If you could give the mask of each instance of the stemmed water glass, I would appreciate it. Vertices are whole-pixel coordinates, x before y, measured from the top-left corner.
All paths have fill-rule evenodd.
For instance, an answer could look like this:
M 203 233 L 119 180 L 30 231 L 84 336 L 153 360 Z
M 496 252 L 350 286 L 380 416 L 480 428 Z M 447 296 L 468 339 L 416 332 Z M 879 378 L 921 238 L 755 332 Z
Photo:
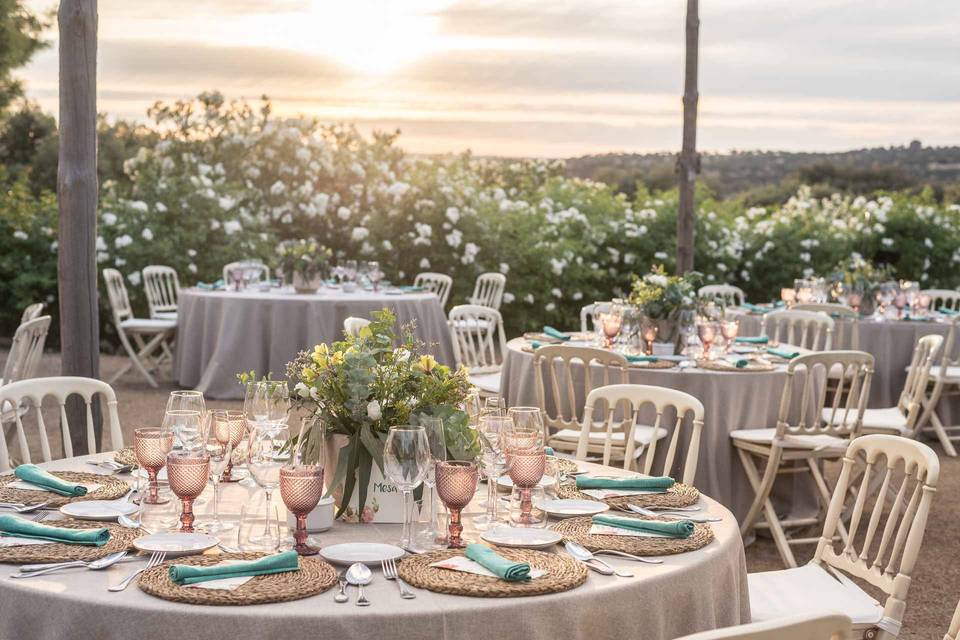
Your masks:
M 517 434 L 522 433 L 529 434 L 535 438 L 539 438 L 539 445 L 542 446 L 546 435 L 542 414 L 539 407 L 523 406 L 518 406 L 509 408 L 506 415 L 513 420 L 512 433 Z
M 231 529 L 233 524 L 222 521 L 219 516 L 219 503 L 221 478 L 230 463 L 234 445 L 228 438 L 226 444 L 221 444 L 215 435 L 211 435 L 213 449 L 217 451 L 216 455 L 210 455 L 210 478 L 213 484 L 213 515 L 212 520 L 206 522 L 199 528 L 206 533 L 213 534 Z M 211 434 L 215 433 L 215 429 L 211 429 Z
M 138 464 L 147 471 L 149 480 L 148 485 L 148 495 L 140 500 L 145 504 L 158 505 L 168 503 L 169 499 L 160 497 L 158 491 L 157 473 L 165 466 L 168 453 L 173 449 L 173 433 L 162 426 L 158 428 L 146 428 L 136 429 L 134 433 L 134 451 Z
M 283 467 L 280 471 L 280 491 L 283 502 L 296 519 L 296 529 L 294 533 L 295 544 L 294 549 L 299 555 L 314 555 L 318 553 L 317 548 L 307 544 L 308 533 L 306 527 L 306 519 L 309 513 L 316 507 L 324 492 L 324 467 L 322 463 L 317 465 L 293 464 Z
M 739 328 L 739 321 L 735 320 L 724 320 L 719 323 L 721 334 L 725 341 L 725 353 L 731 353 L 733 349 Z
M 290 407 L 289 389 L 284 381 L 260 381 L 248 383 L 245 391 L 244 408 L 244 416 L 251 429 L 270 430 L 277 430 L 286 426 Z
M 409 549 L 412 545 L 413 490 L 422 483 L 431 466 L 431 450 L 424 427 L 407 425 L 390 427 L 384 447 L 383 458 L 385 476 L 402 491 L 404 499 L 404 520 L 401 547 Z
M 170 432 L 174 437 L 175 443 L 179 443 L 181 448 L 188 451 L 202 450 L 206 441 L 206 430 L 209 425 L 206 413 L 187 409 L 174 409 L 165 411 L 162 427 Z
M 231 451 L 236 449 L 243 440 L 246 434 L 247 428 L 243 412 L 234 410 L 215 410 L 212 416 L 212 426 L 211 430 L 216 441 L 221 447 L 229 447 Z M 227 455 L 225 459 L 225 466 L 222 470 L 221 482 L 236 482 L 240 478 L 234 478 L 232 473 L 233 469 L 232 455 Z
M 206 487 L 210 469 L 210 457 L 206 452 L 190 450 L 169 453 L 167 457 L 168 477 L 171 490 L 182 501 L 182 510 L 180 518 L 181 527 L 179 531 L 185 533 L 194 533 L 194 525 L 193 503 Z
M 711 351 L 713 343 L 717 335 L 717 327 L 716 323 L 707 321 L 702 321 L 697 324 L 698 335 L 703 345 L 703 358 L 708 360 L 712 358 Z
M 447 460 L 447 450 L 443 420 L 438 417 L 425 417 L 420 419 L 420 425 L 424 427 L 430 451 L 430 461 L 428 471 L 423 480 L 424 485 L 429 491 L 429 526 L 426 532 L 429 537 L 429 546 L 434 546 L 441 537 L 436 527 L 436 521 L 435 470 L 436 464 Z
M 641 333 L 644 343 L 644 353 L 647 355 L 653 355 L 653 346 L 658 334 L 658 324 L 650 318 L 644 317 L 641 323 Z
M 600 318 L 604 341 L 604 346 L 609 349 L 613 346 L 614 340 L 620 333 L 622 325 L 622 315 L 613 311 L 606 313 L 601 313 Z
M 481 460 L 485 473 L 487 484 L 486 515 L 474 519 L 475 526 L 481 530 L 495 527 L 498 521 L 497 510 L 497 486 L 499 478 L 508 469 L 508 461 L 502 448 L 504 435 L 513 431 L 513 419 L 509 417 L 496 415 L 482 415 L 480 421 L 478 429 L 480 433 L 482 449 Z
M 268 521 L 271 510 L 272 493 L 280 483 L 280 471 L 285 461 L 289 459 L 286 449 L 289 436 L 285 427 L 272 425 L 262 429 L 255 428 L 249 438 L 248 467 L 251 476 L 258 486 L 263 489 L 265 497 L 265 517 Z M 262 540 L 264 548 L 275 548 L 279 542 L 272 539 L 273 532 L 266 526 Z M 257 538 L 250 541 L 257 542 Z
M 358 264 L 356 260 L 346 260 L 344 267 L 344 275 L 346 282 L 352 283 L 356 281 L 358 272 Z
M 516 523 L 522 526 L 528 526 L 534 523 L 531 514 L 533 505 L 531 497 L 532 489 L 538 485 L 545 472 L 546 459 L 543 449 L 531 449 L 510 451 L 507 455 L 511 458 L 510 471 L 510 478 L 520 495 L 520 513 Z
M 205 418 L 206 414 L 205 400 L 202 392 L 194 390 L 176 390 L 169 393 L 165 411 L 195 411 Z M 193 449 L 202 447 L 204 443 L 199 437 L 200 433 L 181 433 L 174 429 L 175 448 L 183 448 Z M 185 436 L 189 439 L 188 443 L 184 441 Z
M 475 494 L 478 477 L 478 469 L 476 463 L 467 461 L 446 461 L 436 464 L 436 484 L 439 497 L 450 512 L 448 548 L 462 548 L 466 546 L 461 537 L 463 529 L 461 522 L 461 512 L 470 502 Z
M 467 413 L 470 427 L 475 428 L 477 427 L 481 411 L 481 404 L 479 392 L 475 389 L 474 389 L 469 392 L 464 400 L 463 407 L 464 412 Z
M 369 262 L 368 277 L 373 287 L 374 292 L 379 290 L 379 284 L 383 278 L 384 274 L 380 267 L 379 262 L 375 261 Z
M 797 295 L 796 289 L 792 288 L 785 287 L 781 288 L 780 295 L 781 299 L 785 305 L 788 309 L 793 307 L 795 303 Z

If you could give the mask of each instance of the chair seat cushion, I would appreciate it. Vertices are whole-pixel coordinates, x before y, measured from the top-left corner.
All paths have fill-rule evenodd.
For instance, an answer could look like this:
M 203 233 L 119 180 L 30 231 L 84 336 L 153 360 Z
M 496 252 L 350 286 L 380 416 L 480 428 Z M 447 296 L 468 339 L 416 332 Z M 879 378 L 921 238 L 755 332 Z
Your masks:
M 909 431 L 906 426 L 906 418 L 897 406 L 888 408 L 866 409 L 863 416 L 863 429 L 878 430 L 906 435 Z
M 176 320 L 162 319 L 130 318 L 120 323 L 121 328 L 126 331 L 134 332 L 153 333 L 175 329 L 177 325 Z
M 640 425 L 635 425 L 633 433 L 635 444 L 647 445 L 654 440 L 654 429 L 652 426 Z M 578 443 L 580 438 L 580 429 L 562 429 L 551 435 L 551 439 L 567 441 L 574 443 Z M 592 445 L 603 445 L 606 439 L 606 434 L 601 432 L 594 432 L 589 437 L 589 443 Z M 614 445 L 624 446 L 624 432 L 615 432 L 610 434 L 611 440 Z M 661 439 L 667 436 L 667 429 L 661 428 L 657 430 L 656 439 Z
M 826 434 L 804 435 L 785 434 L 783 444 L 785 448 L 796 449 L 824 450 L 829 449 L 844 452 L 850 442 L 846 439 Z M 776 431 L 772 428 L 763 428 L 759 429 L 748 429 L 736 430 L 730 433 L 731 438 L 747 442 L 763 444 L 772 444 Z
M 169 320 L 177 321 L 178 315 L 176 311 L 168 311 L 166 312 L 156 312 L 152 315 L 154 319 Z
M 501 375 L 500 371 L 495 373 L 475 374 L 469 374 L 468 378 L 470 383 L 483 391 L 490 393 L 500 394 Z
M 870 625 L 878 623 L 882 617 L 883 610 L 879 603 L 850 580 L 840 581 L 818 565 L 812 563 L 798 568 L 748 574 L 748 582 L 752 621 L 759 622 L 794 615 L 840 613 L 849 616 L 855 625 Z
M 931 379 L 935 380 L 938 379 L 942 379 L 945 381 L 960 383 L 960 366 L 948 366 L 945 375 L 941 374 L 942 370 L 940 366 L 931 368 L 930 375 Z

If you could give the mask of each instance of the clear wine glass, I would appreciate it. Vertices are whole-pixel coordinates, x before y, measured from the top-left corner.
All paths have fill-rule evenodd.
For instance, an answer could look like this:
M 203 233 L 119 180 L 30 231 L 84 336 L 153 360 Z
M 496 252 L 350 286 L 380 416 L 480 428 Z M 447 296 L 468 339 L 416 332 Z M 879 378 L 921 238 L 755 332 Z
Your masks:
M 542 413 L 539 407 L 525 406 L 519 406 L 508 409 L 507 416 L 513 420 L 513 433 L 521 433 L 538 434 L 541 446 L 543 445 L 546 434 Z
M 212 433 L 217 443 L 222 447 L 229 446 L 231 450 L 235 450 L 243 441 L 247 431 L 247 427 L 243 412 L 234 410 L 215 410 L 212 416 Z M 234 482 L 240 479 L 233 476 L 233 461 L 232 455 L 225 458 L 225 464 L 220 481 L 225 482 Z
M 473 521 L 480 530 L 495 527 L 498 521 L 497 506 L 497 487 L 499 478 L 508 469 L 508 461 L 502 448 L 504 435 L 512 431 L 513 421 L 511 417 L 494 415 L 483 415 L 480 420 L 479 429 L 482 448 L 481 461 L 486 476 L 487 486 L 486 513 Z
M 231 464 L 234 445 L 231 439 L 227 438 L 225 443 L 221 443 L 216 434 L 216 427 L 211 432 L 210 441 L 207 445 L 215 451 L 210 456 L 210 476 L 213 486 L 213 512 L 211 520 L 203 524 L 200 528 L 204 533 L 215 534 L 233 528 L 233 524 L 220 519 L 219 512 L 220 485 L 222 481 L 222 476 L 226 476 L 226 470 Z
M 344 274 L 346 281 L 352 283 L 356 281 L 358 273 L 358 264 L 357 260 L 346 260 L 344 267 Z
M 384 274 L 380 267 L 379 261 L 372 261 L 367 264 L 369 264 L 368 277 L 373 286 L 373 291 L 378 291 L 380 282 L 382 281 Z
M 385 443 L 383 457 L 385 477 L 399 487 L 404 496 L 404 521 L 401 546 L 409 549 L 412 545 L 413 490 L 422 483 L 430 468 L 431 462 L 430 447 L 424 427 L 407 425 L 390 427 Z
M 289 416 L 290 406 L 289 389 L 284 381 L 260 381 L 247 384 L 244 403 L 244 415 L 250 429 L 271 430 L 278 430 L 286 426 Z
M 206 412 L 205 400 L 202 392 L 194 390 L 176 390 L 169 393 L 165 411 L 195 411 L 204 416 Z M 180 448 L 184 446 L 179 434 L 174 432 L 175 439 L 174 448 Z M 202 443 L 193 443 L 198 446 L 193 447 L 202 446 Z
M 481 410 L 481 404 L 479 392 L 475 389 L 472 389 L 467 395 L 463 404 L 463 410 L 468 414 L 469 425 L 473 428 L 477 427 Z
M 429 524 L 425 532 L 429 538 L 429 547 L 436 547 L 441 535 L 436 526 L 436 515 L 435 470 L 436 464 L 447 460 L 447 450 L 445 438 L 444 424 L 442 419 L 438 417 L 425 417 L 420 419 L 420 424 L 425 430 L 430 451 L 430 462 L 428 471 L 423 480 L 424 485 L 429 491 L 429 505 L 428 510 Z
M 162 423 L 162 427 L 169 431 L 184 450 L 191 451 L 201 450 L 205 446 L 204 431 L 204 415 L 194 410 L 175 409 L 166 411 Z
M 265 518 L 269 519 L 273 492 L 280 484 L 280 470 L 289 458 L 287 451 L 287 443 L 289 436 L 285 428 L 277 428 L 272 424 L 269 428 L 253 430 L 249 439 L 248 468 L 252 478 L 264 490 L 266 514 Z M 264 531 L 263 547 L 268 548 L 275 548 L 279 541 L 274 541 L 269 537 L 273 534 L 268 526 Z

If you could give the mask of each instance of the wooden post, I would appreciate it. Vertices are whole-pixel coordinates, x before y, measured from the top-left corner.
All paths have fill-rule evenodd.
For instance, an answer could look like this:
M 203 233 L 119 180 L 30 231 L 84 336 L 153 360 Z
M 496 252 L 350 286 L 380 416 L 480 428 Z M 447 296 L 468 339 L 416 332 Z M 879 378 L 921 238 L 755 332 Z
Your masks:
M 97 0 L 62 0 L 58 11 L 59 33 L 59 157 L 57 190 L 59 207 L 59 236 L 58 277 L 62 363 L 61 372 L 65 375 L 99 378 L 99 329 L 96 262 L 97 164 L 96 54 L 97 50 Z M 87 448 L 85 407 L 81 398 L 74 398 L 66 405 L 74 451 L 85 452 Z M 96 436 L 99 444 L 101 433 L 100 410 L 95 413 Z
M 699 31 L 698 0 L 687 0 L 685 79 L 683 102 L 683 129 L 682 148 L 677 164 L 677 170 L 679 177 L 679 201 L 677 223 L 677 273 L 682 274 L 694 268 L 695 227 L 694 197 L 696 176 L 700 168 L 700 160 L 696 150 L 696 125 L 698 98 L 697 84 L 698 68 L 698 47 Z

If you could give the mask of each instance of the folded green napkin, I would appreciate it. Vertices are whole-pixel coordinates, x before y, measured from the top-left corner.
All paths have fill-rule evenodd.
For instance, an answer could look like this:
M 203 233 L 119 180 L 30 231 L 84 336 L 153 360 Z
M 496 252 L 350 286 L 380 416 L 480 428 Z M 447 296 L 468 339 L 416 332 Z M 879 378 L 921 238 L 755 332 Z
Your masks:
M 400 291 L 411 293 L 417 292 L 421 292 L 426 290 L 426 288 L 422 286 L 408 285 L 399 287 Z
M 786 303 L 782 300 L 777 300 L 773 302 L 773 306 L 776 308 L 784 307 Z
M 682 520 L 669 522 L 648 520 L 610 515 L 600 515 L 592 516 L 592 524 L 605 525 L 625 529 L 660 534 L 675 538 L 688 538 L 694 531 L 694 524 L 686 520 Z
M 941 307 L 936 310 L 943 315 L 952 316 L 960 314 L 960 310 L 955 310 L 944 307 Z
M 640 490 L 665 490 L 673 486 L 675 482 L 672 478 L 663 476 L 659 477 L 598 478 L 581 475 L 576 478 L 576 485 L 578 489 L 617 489 Z
M 765 314 L 771 310 L 770 308 L 745 302 L 740 305 L 743 308 L 755 313 Z
M 207 290 L 212 289 L 216 289 L 224 286 L 224 281 L 221 279 L 219 279 L 212 284 L 204 282 L 198 282 L 195 286 L 199 289 Z
M 535 341 L 530 341 L 530 344 L 531 348 L 535 350 L 540 348 L 543 344 L 539 341 L 537 341 L 533 340 Z
M 199 566 L 181 565 L 173 565 L 169 567 L 169 578 L 178 585 L 189 585 L 212 580 L 238 577 L 255 576 L 288 572 L 299 570 L 299 562 L 298 555 L 295 551 L 291 550 L 250 561 L 246 561 L 228 565 Z
M 735 343 L 748 344 L 766 344 L 770 341 L 768 336 L 740 336 L 735 338 Z
M 736 361 L 732 361 L 736 368 L 745 368 L 749 363 L 749 361 L 745 359 L 737 359 Z
M 17 467 L 14 472 L 15 476 L 21 480 L 42 487 L 46 490 L 56 493 L 63 496 L 73 497 L 82 496 L 87 493 L 87 488 L 79 484 L 65 481 L 40 468 L 32 464 L 22 464 Z
M 646 362 L 658 362 L 659 358 L 655 356 L 641 355 L 625 355 L 626 359 L 631 363 Z
M 525 562 L 515 562 L 502 557 L 489 547 L 476 543 L 466 545 L 465 556 L 476 562 L 502 579 L 509 582 L 530 580 L 530 565 Z
M 767 353 L 771 355 L 785 359 L 793 359 L 801 354 L 798 352 L 784 350 L 772 348 L 768 348 Z
M 552 338 L 557 339 L 563 341 L 568 341 L 572 338 L 565 333 L 558 330 L 550 326 L 544 326 L 542 332 L 544 334 Z
M 10 514 L 0 515 L 0 535 L 52 541 L 59 543 L 85 545 L 101 547 L 110 540 L 110 534 L 107 528 L 86 529 L 82 530 L 51 526 L 26 520 Z
M 548 456 L 553 456 L 555 455 L 555 451 L 552 447 L 546 446 L 544 448 L 544 454 Z

